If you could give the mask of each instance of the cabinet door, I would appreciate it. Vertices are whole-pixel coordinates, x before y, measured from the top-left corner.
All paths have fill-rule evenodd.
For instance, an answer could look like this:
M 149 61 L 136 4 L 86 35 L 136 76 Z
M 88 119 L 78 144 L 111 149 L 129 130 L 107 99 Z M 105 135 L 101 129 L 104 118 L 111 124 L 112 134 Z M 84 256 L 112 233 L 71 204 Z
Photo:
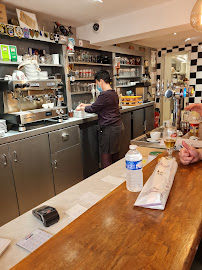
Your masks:
M 91 176 L 99 171 L 99 150 L 98 133 L 97 122 L 93 122 L 95 123 L 87 123 L 83 124 L 80 126 L 81 142 L 82 155 L 83 167 L 83 173 L 84 179 Z
M 20 215 L 19 214 L 19 213 L 17 200 L 15 187 L 13 177 L 8 150 L 8 146 L 6 145 L 1 145 L 0 148 L 0 207 L 1 205 L 0 212 L 0 226 L 10 221 Z
M 144 109 L 142 109 L 144 108 L 133 111 L 133 139 L 142 135 L 143 133 L 144 135 Z
M 36 136 L 26 139 L 14 142 L 9 144 L 9 149 L 11 157 L 14 177 L 18 199 L 20 214 L 21 214 L 27 211 L 41 203 L 47 200 L 55 195 L 54 188 L 52 172 L 50 154 L 49 143 L 47 134 L 41 134 L 43 135 Z
M 129 149 L 129 147 L 131 139 L 131 112 L 127 112 L 129 113 L 125 113 L 121 114 L 121 119 L 123 123 L 125 129 L 124 131 L 124 135 L 123 133 L 121 143 L 119 157 L 122 158 L 123 158 Z
M 52 154 L 52 162 L 54 177 L 55 188 L 56 194 L 58 194 L 74 185 L 83 180 L 82 166 L 82 162 L 80 144 L 79 144 L 63 150 Z
M 151 107 L 146 107 L 145 110 L 145 120 L 146 132 L 148 132 L 154 129 L 154 106 L 149 106 Z

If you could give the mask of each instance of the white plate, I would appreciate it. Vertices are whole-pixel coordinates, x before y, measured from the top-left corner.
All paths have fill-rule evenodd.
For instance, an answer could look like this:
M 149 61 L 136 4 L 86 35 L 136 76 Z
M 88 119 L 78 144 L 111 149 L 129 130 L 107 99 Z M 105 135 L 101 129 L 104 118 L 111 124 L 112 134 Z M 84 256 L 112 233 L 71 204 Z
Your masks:
M 160 139 L 156 141 L 157 140 L 151 140 L 153 139 L 149 138 L 146 140 L 149 142 L 156 143 L 160 143 L 161 139 Z

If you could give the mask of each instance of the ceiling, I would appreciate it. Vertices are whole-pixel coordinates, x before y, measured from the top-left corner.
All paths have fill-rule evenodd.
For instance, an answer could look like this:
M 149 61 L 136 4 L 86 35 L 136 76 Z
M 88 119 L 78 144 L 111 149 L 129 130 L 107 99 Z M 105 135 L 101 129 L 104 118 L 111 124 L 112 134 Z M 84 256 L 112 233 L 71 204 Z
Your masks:
M 74 27 L 81 26 L 108 18 L 117 16 L 131 12 L 160 4 L 171 1 L 172 0 L 103 0 L 103 4 L 95 0 L 36 0 L 0 0 L 0 2 L 4 3 L 9 8 L 13 9 L 18 8 L 38 14 L 44 15 L 43 19 L 48 18 L 49 20 L 54 19 L 62 22 L 66 22 L 70 24 Z
M 169 34 L 154 36 L 150 38 L 147 38 L 133 41 L 133 43 L 144 46 L 154 48 L 160 48 L 177 46 L 186 44 L 202 42 L 202 33 L 198 32 L 191 28 L 191 26 L 185 31 L 176 31 L 176 35 L 172 34 L 175 32 Z M 185 40 L 189 38 L 191 39 L 186 41 Z

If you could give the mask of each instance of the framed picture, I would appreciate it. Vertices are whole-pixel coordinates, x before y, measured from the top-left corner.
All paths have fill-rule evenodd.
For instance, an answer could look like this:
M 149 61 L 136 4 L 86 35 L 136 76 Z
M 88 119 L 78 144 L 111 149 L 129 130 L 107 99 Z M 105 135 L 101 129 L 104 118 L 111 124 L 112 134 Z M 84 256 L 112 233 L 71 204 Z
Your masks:
M 0 23 L 3 23 L 7 24 L 8 23 L 7 19 L 6 8 L 4 4 L 0 4 Z
M 20 26 L 23 28 L 28 28 L 36 30 L 40 30 L 38 28 L 37 18 L 36 20 L 36 15 L 32 13 L 27 12 L 19 9 L 16 9 L 17 14 Z

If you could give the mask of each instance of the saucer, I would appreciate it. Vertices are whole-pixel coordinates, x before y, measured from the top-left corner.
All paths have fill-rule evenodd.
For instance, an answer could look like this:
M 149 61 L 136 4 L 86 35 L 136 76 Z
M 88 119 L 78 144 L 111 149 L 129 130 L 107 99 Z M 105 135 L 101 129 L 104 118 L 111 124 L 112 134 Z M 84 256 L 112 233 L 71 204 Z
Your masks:
M 150 142 L 156 143 L 160 143 L 161 139 L 157 140 L 152 140 L 151 138 L 147 138 L 147 141 Z

